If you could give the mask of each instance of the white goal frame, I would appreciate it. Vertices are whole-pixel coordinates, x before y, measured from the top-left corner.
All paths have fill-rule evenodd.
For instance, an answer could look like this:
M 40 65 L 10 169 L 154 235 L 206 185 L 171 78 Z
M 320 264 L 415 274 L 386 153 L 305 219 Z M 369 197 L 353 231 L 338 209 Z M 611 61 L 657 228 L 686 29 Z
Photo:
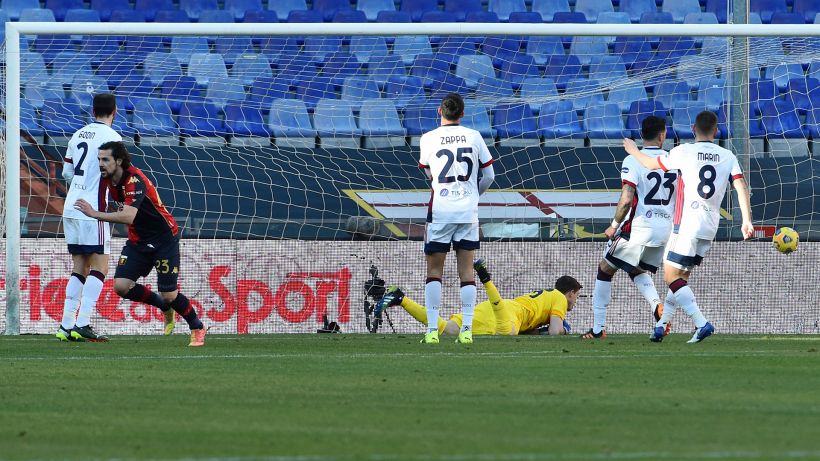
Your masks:
M 6 109 L 5 158 L 6 176 L 5 212 L 6 248 L 6 334 L 19 335 L 20 289 L 20 177 L 19 173 L 20 151 L 20 34 L 73 35 L 151 35 L 155 36 L 210 35 L 242 36 L 247 35 L 377 35 L 384 36 L 407 35 L 450 35 L 497 36 L 509 35 L 552 36 L 657 36 L 784 37 L 820 37 L 820 24 L 793 25 L 727 24 L 706 25 L 692 24 L 566 24 L 544 23 L 540 24 L 504 23 L 369 23 L 365 25 L 354 23 L 278 23 L 274 24 L 252 23 L 221 24 L 217 23 L 193 24 L 174 24 L 171 29 L 167 23 L 75 23 L 7 22 L 5 26 L 6 34 Z M 732 147 L 739 156 L 748 152 L 748 137 L 732 142 Z M 748 98 L 746 84 L 732 86 L 745 89 L 740 98 L 741 103 L 747 110 Z M 730 71 L 733 80 L 742 81 L 744 66 L 739 74 Z M 740 138 L 747 128 L 734 131 L 734 138 Z M 748 55 L 745 60 L 733 58 L 730 62 L 748 62 Z M 730 52 L 734 53 L 735 47 L 730 47 Z M 733 129 L 743 127 L 733 124 Z

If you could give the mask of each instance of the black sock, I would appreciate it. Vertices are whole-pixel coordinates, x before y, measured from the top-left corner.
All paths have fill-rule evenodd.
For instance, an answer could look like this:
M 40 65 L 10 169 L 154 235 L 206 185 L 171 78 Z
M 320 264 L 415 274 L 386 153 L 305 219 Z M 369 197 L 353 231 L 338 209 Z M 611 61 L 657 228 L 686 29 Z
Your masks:
M 140 284 L 135 284 L 124 297 L 127 299 L 140 302 L 154 306 L 165 312 L 171 308 L 166 304 L 158 293 L 152 291 Z
M 192 305 L 187 298 L 182 293 L 178 293 L 176 298 L 168 305 L 172 308 L 184 318 L 191 330 L 202 329 L 204 324 L 199 320 L 196 312 Z

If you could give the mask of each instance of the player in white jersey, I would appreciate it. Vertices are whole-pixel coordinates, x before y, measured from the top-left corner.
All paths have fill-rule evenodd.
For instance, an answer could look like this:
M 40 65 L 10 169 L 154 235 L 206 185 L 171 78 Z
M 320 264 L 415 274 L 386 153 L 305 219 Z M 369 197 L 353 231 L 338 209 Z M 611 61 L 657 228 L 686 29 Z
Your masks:
M 675 203 L 675 188 L 677 184 L 677 175 L 675 171 L 648 170 L 631 156 L 624 160 L 621 171 L 622 191 L 611 226 L 604 231 L 609 240 L 599 267 L 593 292 L 593 327 L 580 338 L 585 339 L 605 338 L 606 311 L 611 298 L 611 281 L 618 269 L 627 272 L 638 289 L 650 305 L 656 321 L 661 318 L 663 307 L 651 276 L 646 271 L 655 273 L 663 260 L 663 251 L 672 230 L 672 220 Z M 653 158 L 667 153 L 661 148 L 666 138 L 666 122 L 663 117 L 649 116 L 642 121 L 643 153 Z M 666 325 L 671 329 L 671 322 Z
M 451 245 L 456 252 L 458 271 L 461 284 L 460 294 L 462 307 L 463 323 L 457 341 L 461 343 L 472 343 L 472 322 L 476 296 L 473 266 L 474 253 L 479 246 L 478 205 L 480 195 L 488 189 L 494 180 L 493 159 L 480 133 L 476 131 L 459 125 L 459 120 L 463 117 L 464 103 L 460 95 L 451 92 L 442 101 L 437 113 L 441 116 L 441 126 L 421 136 L 419 164 L 432 182 L 432 193 L 429 205 L 424 249 L 427 263 L 427 276 L 425 288 L 425 303 L 427 310 L 427 318 L 438 319 L 438 311 L 441 301 L 441 282 L 446 255 L 450 250 Z M 439 343 L 438 332 L 435 322 L 431 322 L 422 343 Z
M 66 288 L 63 318 L 55 336 L 63 341 L 74 340 L 106 341 L 105 337 L 97 334 L 90 325 L 90 317 L 102 290 L 105 277 L 108 271 L 108 256 L 110 252 L 110 225 L 87 216 L 75 209 L 74 203 L 81 198 L 103 212 L 107 206 L 107 191 L 100 187 L 101 177 L 98 156 L 98 146 L 110 141 L 122 141 L 121 136 L 110 127 L 117 113 L 115 96 L 111 94 L 96 94 L 93 99 L 93 110 L 95 121 L 83 127 L 74 134 L 68 144 L 62 176 L 70 184 L 64 204 L 63 217 L 64 234 L 73 263 L 73 272 L 69 278 Z
M 666 248 L 664 279 L 669 286 L 663 315 L 657 324 L 650 339 L 655 342 L 662 341 L 664 327 L 671 317 L 675 307 L 680 306 L 695 323 L 696 330 L 689 343 L 699 342 L 714 333 L 714 326 L 708 322 L 700 310 L 688 282 L 691 271 L 700 264 L 716 234 L 720 217 L 721 204 L 729 183 L 736 189 L 742 217 L 741 232 L 745 240 L 755 233 L 752 222 L 749 190 L 735 155 L 731 152 L 714 144 L 713 140 L 717 133 L 717 117 L 713 112 L 703 111 L 696 117 L 694 126 L 695 142 L 678 146 L 671 150 L 669 154 L 654 158 L 641 153 L 632 140 L 624 139 L 625 150 L 646 167 L 653 169 L 660 168 L 664 171 L 679 170 L 680 179 L 674 217 L 674 229 Z

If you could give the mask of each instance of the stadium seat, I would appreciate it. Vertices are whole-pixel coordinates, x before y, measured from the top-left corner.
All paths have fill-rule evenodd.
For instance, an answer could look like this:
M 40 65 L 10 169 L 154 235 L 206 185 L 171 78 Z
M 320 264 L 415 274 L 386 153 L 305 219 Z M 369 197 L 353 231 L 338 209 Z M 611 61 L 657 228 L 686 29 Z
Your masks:
M 268 126 L 271 132 L 276 138 L 276 143 L 278 146 L 301 147 L 314 147 L 315 143 L 316 131 L 313 126 L 305 105 L 302 101 L 287 99 L 277 99 L 272 104 L 269 113 Z
M 337 97 L 335 85 L 326 79 L 311 79 L 295 85 L 297 98 L 303 101 L 308 110 L 312 111 L 320 99 L 333 99 Z
M 799 78 L 803 78 L 804 76 L 802 65 L 798 63 L 783 63 L 767 67 L 765 71 L 764 78 L 774 80 L 777 90 L 781 92 L 786 90 L 790 79 Z
M 306 0 L 281 0 L 269 1 L 267 2 L 268 7 L 267 8 L 276 12 L 279 18 L 287 18 L 291 11 L 302 11 L 307 10 Z
M 628 78 L 626 67 L 620 57 L 616 55 L 608 55 L 593 56 L 589 65 L 589 77 L 599 82 L 604 86 L 608 86 Z
M 310 36 L 305 38 L 303 53 L 317 63 L 324 63 L 328 55 L 341 52 L 342 50 L 342 41 L 341 37 L 333 36 Z
M 263 11 L 262 0 L 225 0 L 224 5 L 225 10 L 229 11 L 234 16 L 234 20 L 237 22 L 243 21 L 247 11 Z
M 570 55 L 576 56 L 582 65 L 589 65 L 594 56 L 600 56 L 608 54 L 607 38 L 599 36 L 577 36 L 574 37 L 570 46 Z
M 312 4 L 313 10 L 321 12 L 323 20 L 327 22 L 332 20 L 336 12 L 345 9 L 350 9 L 350 2 L 347 0 L 313 0 Z
M 593 105 L 589 106 L 584 117 L 584 127 L 590 140 L 613 140 L 619 142 L 630 133 L 626 131 L 618 104 L 606 103 L 605 104 Z M 593 141 L 593 145 L 598 144 Z
M 140 143 L 147 145 L 178 145 L 179 130 L 174 121 L 169 107 L 165 100 L 157 98 L 134 98 L 134 106 L 133 123 L 136 130 L 140 137 Z
M 535 62 L 540 66 L 545 65 L 548 57 L 557 54 L 564 54 L 564 48 L 560 38 L 556 36 L 532 36 L 527 40 L 526 49 L 526 53 L 534 58 Z
M 554 22 L 554 14 L 557 12 L 568 12 L 572 11 L 568 0 L 532 0 L 531 11 L 540 13 L 545 23 L 546 22 Z
M 728 39 L 725 37 L 702 37 L 701 50 L 699 56 L 703 59 L 712 62 L 723 62 L 728 54 L 729 52 L 729 48 Z
M 178 122 L 179 126 L 179 130 L 182 135 L 190 137 L 200 137 L 221 138 L 226 133 L 226 129 L 218 108 L 213 104 L 199 100 L 200 101 L 185 101 L 180 105 Z
M 162 82 L 160 91 L 162 98 L 166 100 L 173 114 L 179 114 L 183 103 L 186 101 L 204 101 L 204 100 L 193 76 L 169 76 Z
M 117 97 L 117 101 L 118 109 L 123 113 L 126 111 L 133 111 L 133 103 L 131 100 L 132 97 L 152 97 L 156 87 L 149 77 L 144 75 L 130 74 L 124 77 L 116 87 L 114 93 Z
M 582 114 L 587 107 L 604 104 L 605 100 L 603 93 L 600 88 L 600 84 L 596 81 L 583 78 L 574 78 L 567 81 L 567 85 L 563 97 L 572 101 L 574 110 Z
M 408 23 L 412 22 L 412 18 L 410 14 L 404 11 L 397 11 L 387 10 L 385 11 L 380 11 L 377 15 L 376 22 L 389 23 Z
M 163 52 L 166 50 L 163 42 L 163 37 L 157 36 L 127 36 L 124 45 L 124 50 L 126 54 L 130 55 L 135 65 L 144 61 L 149 53 L 158 51 Z
M 662 12 L 666 12 L 672 14 L 675 23 L 683 23 L 687 14 L 692 13 L 701 13 L 701 8 L 698 0 L 675 0 L 673 1 L 665 1 L 662 6 Z
M 174 5 L 172 0 L 136 0 L 135 5 L 135 10 L 142 11 L 144 14 L 146 21 L 153 22 L 158 11 L 165 10 L 174 10 Z M 79 2 L 82 6 L 82 1 Z
M 724 79 L 713 77 L 702 79 L 699 85 L 697 100 L 705 104 L 706 109 L 711 111 L 718 112 L 721 106 L 728 101 L 729 97 L 728 92 L 728 88 Z
M 202 36 L 174 36 L 171 40 L 171 55 L 175 57 L 180 64 L 187 65 L 194 54 L 206 54 L 210 52 L 210 48 L 207 40 L 208 39 Z
M 446 74 L 443 79 L 434 80 L 430 86 L 430 90 L 431 98 L 438 99 L 443 98 L 446 94 L 453 93 L 465 94 L 469 92 L 469 90 L 463 78 L 450 74 Z
M 410 70 L 410 75 L 418 77 L 422 80 L 425 87 L 429 88 L 433 81 L 443 79 L 445 75 L 449 73 L 449 61 L 444 59 L 440 59 L 437 54 L 417 55 Z
M 357 5 L 357 9 L 365 13 L 367 20 L 371 22 L 376 21 L 377 18 L 380 11 L 395 11 L 395 3 L 391 0 L 358 0 Z
M 400 36 L 396 37 L 393 47 L 393 54 L 400 56 L 405 65 L 409 66 L 413 64 L 417 56 L 422 55 L 432 55 L 433 53 L 429 38 L 426 36 L 411 35 L 413 36 Z
M 749 15 L 748 23 L 751 24 L 763 24 L 763 22 L 758 12 L 750 12 Z
M 381 55 L 373 56 L 367 66 L 367 75 L 377 83 L 380 89 L 383 89 L 388 79 L 393 76 L 403 76 L 407 75 L 404 65 L 400 57 L 393 54 Z
M 536 121 L 528 104 L 519 102 L 515 103 L 506 103 L 495 106 L 493 113 L 493 126 L 499 138 L 499 145 L 505 146 L 530 146 L 540 144 L 540 139 L 537 128 Z
M 111 15 L 114 10 L 121 10 L 132 9 L 128 0 L 91 0 L 90 4 L 90 8 L 99 12 L 101 21 L 106 22 L 110 20 Z
M 672 128 L 676 139 L 694 139 L 694 134 L 692 129 L 696 116 L 705 109 L 704 103 L 699 101 L 680 101 L 674 106 L 672 106 Z
M 498 76 L 503 80 L 511 82 L 514 90 L 518 90 L 524 79 L 531 77 L 537 77 L 540 75 L 538 67 L 532 56 L 524 54 L 518 54 L 513 56 L 510 60 L 503 62 Z
M 456 17 L 456 21 L 464 23 L 467 13 L 475 11 L 483 11 L 482 0 L 445 0 L 444 5 L 444 11 L 454 14 Z
M 318 100 L 314 113 L 314 122 L 318 135 L 321 140 L 322 147 L 335 147 L 358 148 L 361 146 L 361 139 L 362 131 L 357 125 L 350 104 L 342 101 L 327 99 Z
M 478 81 L 475 92 L 476 99 L 481 100 L 489 105 L 493 105 L 500 100 L 513 97 L 513 89 L 511 83 L 507 81 L 492 77 L 485 77 Z
M 270 64 L 265 56 L 258 54 L 243 54 L 237 57 L 229 73 L 231 77 L 238 80 L 244 85 L 251 86 L 256 79 L 266 77 L 272 77 L 272 72 Z
M 798 13 L 775 12 L 772 16 L 771 23 L 774 24 L 805 24 L 804 18 L 802 14 Z
M 767 136 L 773 136 L 787 138 L 803 138 L 807 135 L 800 121 L 798 112 L 790 101 L 782 100 L 768 102 L 762 103 L 762 123 Z
M 119 52 L 111 55 L 99 64 L 96 71 L 96 75 L 106 80 L 111 87 L 119 86 L 122 81 L 130 75 L 135 75 L 139 73 L 137 66 L 138 62 L 132 56 L 126 52 Z
M 57 78 L 50 78 L 47 76 L 40 76 L 40 77 L 27 81 L 22 91 L 22 100 L 27 102 L 31 106 L 37 109 L 42 109 L 45 100 L 50 99 L 57 99 L 61 100 L 65 98 L 63 87 Z
M 239 81 L 233 78 L 225 76 L 226 77 L 213 77 L 209 80 L 206 93 L 206 100 L 214 104 L 218 108 L 222 110 L 228 101 L 240 101 L 245 99 L 246 95 L 244 85 Z
M 807 113 L 806 120 L 806 126 L 807 132 L 812 138 L 816 143 L 820 136 L 820 106 L 815 106 Z
M 476 48 L 475 44 L 472 40 L 462 37 L 448 37 L 444 38 L 438 37 L 434 37 L 430 40 L 432 42 L 438 38 L 438 48 L 435 55 L 440 59 L 447 61 L 451 66 L 457 63 L 459 57 L 465 55 L 474 55 L 476 52 Z
M 575 5 L 575 12 L 583 13 L 586 16 L 587 22 L 596 23 L 598 19 L 598 14 L 601 12 L 613 12 L 614 10 L 611 0 L 576 0 Z
M 269 76 L 267 77 L 259 77 L 250 85 L 251 91 L 245 98 L 251 106 L 260 108 L 266 114 L 274 100 L 290 98 L 292 94 L 290 79 L 280 76 L 273 77 Z
M 299 48 L 298 39 L 294 37 L 276 36 L 267 36 L 260 39 L 259 45 L 260 53 L 266 56 L 272 64 L 278 64 L 283 60 L 287 61 L 296 58 L 299 53 Z
M 698 89 L 700 80 L 704 78 L 715 77 L 718 72 L 718 64 L 710 60 L 704 60 L 701 55 L 691 55 L 682 57 L 676 70 L 676 76 L 678 80 L 685 81 L 690 88 L 694 89 Z
M 342 85 L 341 96 L 342 100 L 356 103 L 360 103 L 366 99 L 376 99 L 380 98 L 380 92 L 378 86 L 375 81 L 365 76 L 351 76 L 345 78 Z
M 66 11 L 64 18 L 64 22 L 100 22 L 99 11 L 88 9 L 70 9 Z M 75 43 L 82 43 L 83 36 L 78 34 L 71 36 L 71 40 Z
M 542 104 L 539 111 L 538 124 L 538 130 L 539 136 L 543 137 L 546 144 L 554 144 L 583 145 L 583 139 L 587 136 L 579 121 L 570 101 L 566 100 L 554 100 Z
M 455 75 L 464 79 L 465 84 L 470 88 L 474 89 L 481 78 L 488 77 L 496 77 L 495 70 L 493 67 L 491 57 L 484 55 L 465 55 L 459 57 L 456 67 Z
M 698 12 L 696 13 L 689 13 L 685 16 L 684 21 L 685 24 L 719 24 L 718 20 L 714 13 L 706 12 Z M 697 38 L 696 41 L 703 39 Z
M 129 8 L 127 9 L 118 9 L 112 10 L 109 20 L 110 22 L 133 23 L 141 23 L 146 21 L 145 15 L 142 11 L 134 10 Z
M 49 74 L 42 55 L 38 53 L 32 52 L 21 51 L 20 56 L 20 78 L 22 83 L 39 78 L 48 78 Z
M 241 56 L 245 54 L 254 54 L 255 52 L 251 38 L 246 36 L 220 36 L 215 39 L 214 47 L 216 52 L 222 56 L 226 66 L 233 66 L 236 60 Z
M 234 101 L 227 103 L 224 107 L 225 120 L 224 121 L 226 130 L 231 136 L 231 144 L 265 146 L 269 145 L 271 133 L 265 122 L 262 112 L 259 108 L 250 107 Z
M 233 14 L 229 11 L 217 9 L 207 9 L 199 12 L 198 21 L 200 23 L 234 23 L 234 18 Z M 208 40 L 213 42 L 213 39 Z
M 270 10 L 247 10 L 243 18 L 243 22 L 248 23 L 275 23 L 279 22 L 279 18 L 276 11 Z M 257 43 L 262 39 L 259 37 L 255 37 L 253 42 Z
M 75 76 L 70 84 L 71 92 L 71 98 L 75 101 L 87 112 L 91 112 L 93 98 L 94 94 L 103 93 L 109 93 L 110 89 L 107 82 L 103 79 L 89 74 L 80 74 Z
M 188 74 L 196 79 L 197 83 L 200 87 L 208 86 L 211 79 L 223 77 L 227 79 L 227 70 L 222 56 L 217 54 L 203 53 L 195 53 L 190 56 L 190 60 L 188 64 Z
M 577 12 L 556 12 L 553 16 L 553 23 L 575 23 L 582 24 L 587 23 L 586 17 L 583 13 Z M 564 45 L 567 46 L 571 43 L 573 36 L 562 36 L 561 40 Z
M 366 23 L 367 19 L 366 15 L 362 12 L 357 10 L 343 10 L 338 10 L 335 12 L 331 21 L 335 23 Z
M 759 115 L 762 111 L 761 105 L 770 101 L 774 101 L 778 94 L 774 81 L 767 79 L 762 80 L 751 80 L 749 87 L 749 105 L 754 115 Z
M 437 113 L 437 109 L 441 101 L 427 100 L 416 104 L 409 105 L 406 109 L 404 119 L 404 124 L 408 135 L 418 137 L 425 133 L 435 129 L 439 126 L 440 118 Z
M 54 22 L 56 21 L 54 13 L 50 10 L 41 8 L 26 8 L 20 11 L 20 22 Z
M 676 66 L 683 56 L 692 55 L 697 53 L 695 42 L 691 37 L 662 37 L 656 51 L 656 59 L 661 68 Z
M 45 134 L 40 124 L 36 110 L 25 100 L 20 100 L 20 130 L 25 132 L 34 137 L 41 137 Z M 21 136 L 21 143 L 25 142 L 24 138 Z M 3 124 L 1 129 L 5 130 L 5 125 Z
M 609 91 L 607 97 L 607 102 L 617 104 L 622 113 L 628 112 L 632 103 L 636 101 L 645 100 L 648 98 L 643 82 L 639 80 L 629 79 L 625 79 L 616 83 Z
M 352 54 L 345 52 L 336 52 L 326 56 L 326 61 L 321 70 L 321 77 L 327 79 L 337 86 L 341 86 L 347 77 L 359 74 L 361 69 L 361 65 L 356 58 Z
M 75 101 L 67 99 L 46 99 L 40 111 L 42 125 L 45 135 L 52 139 L 69 138 L 78 130 L 87 124 L 87 120 L 88 112 Z
M 520 87 L 520 97 L 524 102 L 528 103 L 535 114 L 539 113 L 541 105 L 548 100 L 558 99 L 558 91 L 553 80 L 548 78 L 534 77 L 530 77 L 523 80 Z
M 198 20 L 201 12 L 207 10 L 215 10 L 219 9 L 217 0 L 179 0 L 179 9 L 186 12 L 191 22 Z
M 806 23 L 813 23 L 818 13 L 820 13 L 820 4 L 815 0 L 794 0 L 793 7 L 793 12 L 798 13 L 803 15 L 804 21 Z
M 161 23 L 182 23 L 191 22 L 187 15 L 184 11 L 173 9 L 175 10 L 160 10 L 156 12 L 154 18 L 154 22 Z M 169 40 L 165 40 L 166 42 Z
M 782 12 L 784 13 L 788 11 L 786 0 L 750 0 L 749 11 L 758 12 L 763 23 L 767 24 L 771 23 L 773 14 L 777 12 Z
M 728 0 L 707 0 L 706 2 L 705 11 L 715 14 L 719 22 L 719 23 L 723 24 L 727 23 L 728 13 Z
M 172 76 L 181 76 L 182 74 L 178 59 L 170 53 L 154 52 L 148 54 L 143 64 L 144 72 L 151 80 L 156 85 L 160 85 L 165 78 Z
M 290 79 L 291 85 L 297 85 L 304 81 L 317 79 L 317 66 L 313 61 L 302 55 L 298 55 L 287 61 L 280 60 L 277 64 L 278 70 L 276 74 Z
M 665 107 L 670 108 L 677 107 L 679 103 L 689 101 L 689 87 L 684 81 L 664 81 L 654 87 L 654 99 L 660 103 Z
M 409 105 L 416 104 L 425 98 L 425 94 L 422 82 L 418 77 L 406 76 L 392 76 L 387 79 L 384 89 L 384 98 L 392 101 L 398 110 L 402 111 Z
M 495 12 L 489 11 L 472 11 L 467 14 L 465 18 L 465 22 L 480 23 L 497 23 L 501 21 L 498 16 Z M 476 41 L 481 40 L 477 38 Z
M 401 124 L 397 110 L 392 101 L 379 99 L 367 99 L 362 101 L 359 116 L 359 124 L 364 140 L 364 148 L 380 148 L 401 146 L 405 145 L 406 130 Z
M 528 11 L 524 0 L 489 0 L 488 7 L 488 11 L 495 13 L 500 21 L 508 21 L 511 13 L 516 12 L 523 12 Z
M 796 78 L 788 80 L 785 99 L 790 102 L 802 115 L 811 110 L 820 100 L 820 81 L 813 78 Z
M 494 66 L 500 67 L 502 63 L 510 59 L 519 52 L 521 46 L 521 42 L 517 37 L 489 36 L 484 39 L 480 45 L 480 49 L 482 53 L 491 57 Z M 473 53 L 464 53 L 468 55 Z
M 400 10 L 409 14 L 413 22 L 420 22 L 423 13 L 429 11 L 434 11 L 438 9 L 438 4 L 437 0 L 401 0 L 401 5 Z
M 637 139 L 641 139 L 641 128 L 643 120 L 650 115 L 654 115 L 664 119 L 668 118 L 665 107 L 659 102 L 654 100 L 636 100 L 631 103 L 628 108 L 625 128 L 630 132 L 630 137 Z M 671 127 L 667 127 L 667 135 L 672 136 Z
M 360 63 L 369 63 L 371 59 L 377 56 L 386 56 L 389 52 L 384 37 L 374 36 L 354 36 L 350 38 L 349 49 L 351 54 L 352 53 Z
M 70 36 L 62 35 L 41 35 L 35 37 L 31 44 L 31 50 L 40 54 L 47 65 L 51 65 L 59 53 L 68 51 L 75 52 L 75 47 Z M 25 52 L 26 48 L 25 43 L 21 43 L 19 48 Z M 22 41 L 25 36 L 20 36 Z
M 530 23 L 539 24 L 544 22 L 542 16 L 537 12 L 533 12 L 521 11 L 519 12 L 514 12 L 510 13 L 509 20 L 510 23 Z
M 603 12 L 598 14 L 598 24 L 630 24 L 631 22 L 628 14 L 623 12 Z M 614 43 L 616 36 L 603 36 L 603 37 L 608 45 L 612 45 Z
M 64 21 L 66 13 L 69 9 L 84 9 L 84 0 L 45 0 L 45 8 L 49 9 L 53 12 L 54 16 L 57 21 Z
M 624 64 L 629 68 L 633 67 L 636 62 L 645 62 L 650 60 L 652 55 L 652 45 L 646 37 L 626 37 L 620 36 L 615 39 L 613 47 L 613 54 L 620 56 Z
M 469 99 L 465 99 L 465 104 L 464 115 L 460 122 L 461 125 L 478 131 L 486 140 L 494 140 L 496 132 L 491 126 L 488 107 L 480 101 Z
M 657 12 L 655 0 L 620 0 L 620 4 L 619 7 L 620 11 L 628 14 L 631 22 L 638 23 L 643 13 L 651 12 L 652 13 Z
M 65 51 L 58 54 L 54 60 L 53 69 L 53 76 L 57 79 L 64 85 L 69 85 L 73 82 L 75 77 L 81 76 L 86 79 L 94 75 L 91 66 L 89 58 L 84 54 L 71 51 Z
M 548 57 L 545 70 L 543 76 L 554 80 L 559 90 L 565 88 L 567 81 L 580 76 L 582 67 L 576 56 L 557 55 L 553 55 Z
M 18 21 L 23 10 L 26 9 L 40 8 L 40 4 L 39 0 L 3 0 L 0 4 L 0 8 L 7 13 L 10 20 Z

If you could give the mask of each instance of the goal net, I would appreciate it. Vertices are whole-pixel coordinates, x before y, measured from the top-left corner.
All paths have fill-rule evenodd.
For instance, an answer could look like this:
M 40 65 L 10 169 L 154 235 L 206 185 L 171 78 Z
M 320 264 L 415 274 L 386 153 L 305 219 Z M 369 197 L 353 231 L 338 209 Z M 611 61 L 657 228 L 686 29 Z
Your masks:
M 819 163 L 816 156 L 820 94 L 820 39 L 814 36 L 721 36 L 729 26 L 622 27 L 618 25 L 462 24 L 367 24 L 367 33 L 357 24 L 235 24 L 229 34 L 214 24 L 175 24 L 172 36 L 158 24 L 56 24 L 49 28 L 20 24 L 19 44 L 4 50 L 3 76 L 19 63 L 19 80 L 8 73 L 7 140 L 20 159 L 5 155 L 3 180 L 19 181 L 19 195 L 10 187 L 2 210 L 21 223 L 19 231 L 3 240 L 3 279 L 19 277 L 19 301 L 0 297 L 0 328 L 25 333 L 52 333 L 60 318 L 71 262 L 62 239 L 61 213 L 67 188 L 60 174 L 67 143 L 74 132 L 92 120 L 91 99 L 97 92 L 115 93 L 119 109 L 113 126 L 125 139 L 137 165 L 151 179 L 182 229 L 180 286 L 216 333 L 315 332 L 326 316 L 345 332 L 367 332 L 365 309 L 375 301 L 364 289 L 374 276 L 406 288 L 408 295 L 423 301 L 424 270 L 423 234 L 431 188 L 417 165 L 419 136 L 439 125 L 436 108 L 444 94 L 457 91 L 467 100 L 463 124 L 481 131 L 495 158 L 496 181 L 479 205 L 483 245 L 477 255 L 488 260 L 497 286 L 505 298 L 551 287 L 557 277 L 571 274 L 585 286 L 568 320 L 578 331 L 591 325 L 591 292 L 621 187 L 622 137 L 640 138 L 640 122 L 650 113 L 667 119 L 666 149 L 693 140 L 692 122 L 702 109 L 718 114 L 721 144 L 737 153 L 751 187 L 756 239 L 740 243 L 739 212 L 733 192 L 726 193 L 717 240 L 690 282 L 705 313 L 722 333 L 818 333 L 820 317 L 817 260 Z M 116 225 L 109 277 L 93 318 L 96 329 L 113 334 L 160 334 L 161 314 L 152 307 L 121 300 L 110 287 L 126 229 Z M 651 308 L 623 273 L 615 277 L 607 327 L 609 333 L 645 333 L 652 324 Z M 770 236 L 779 226 L 795 227 L 802 239 L 798 252 L 782 256 L 771 247 Z M 449 259 L 444 280 L 442 316 L 456 312 L 459 301 L 454 258 Z M 421 332 L 423 327 L 397 307 L 380 331 Z M 686 333 L 691 323 L 680 312 L 674 321 Z M 654 277 L 661 299 L 666 291 L 660 272 Z M 768 28 L 732 30 L 759 34 Z M 153 274 L 144 283 L 156 287 Z M 4 173 L 20 171 L 18 180 Z M 19 253 L 19 264 L 7 267 Z

